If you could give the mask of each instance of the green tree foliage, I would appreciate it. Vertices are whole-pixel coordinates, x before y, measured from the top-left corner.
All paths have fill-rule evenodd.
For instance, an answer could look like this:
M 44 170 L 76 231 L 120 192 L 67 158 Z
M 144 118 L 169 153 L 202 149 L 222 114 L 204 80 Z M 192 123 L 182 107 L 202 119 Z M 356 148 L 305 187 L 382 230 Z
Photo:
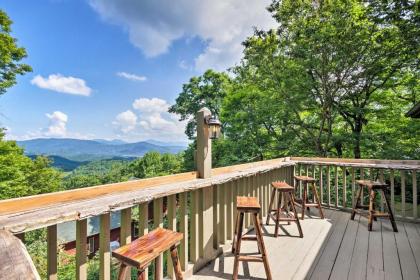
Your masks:
M 28 64 L 25 64 L 19 62 L 27 56 L 25 49 L 17 45 L 17 40 L 10 35 L 12 22 L 8 16 L 4 11 L 0 9 L 0 77 L 0 95 L 4 94 L 6 90 L 16 84 L 16 75 L 22 75 L 33 70 Z
M 207 70 L 202 76 L 196 77 L 192 77 L 188 83 L 183 85 L 183 89 L 176 100 L 175 104 L 169 108 L 169 112 L 178 114 L 180 117 L 180 121 L 188 120 L 186 128 L 186 135 L 192 140 L 196 131 L 195 113 L 203 107 L 207 107 L 214 114 L 219 115 L 222 101 L 226 95 L 229 85 L 230 78 L 224 73 L 219 73 L 212 70 Z
M 63 184 L 65 189 L 72 189 L 111 183 L 126 181 L 130 178 L 130 174 L 126 172 L 128 166 L 130 162 L 129 160 L 97 160 L 89 163 L 85 165 L 80 166 L 74 170 L 63 179 Z
M 61 173 L 55 169 L 51 168 L 49 158 L 39 157 L 33 160 L 24 155 L 23 149 L 17 146 L 16 142 L 4 140 L 4 134 L 3 130 L 0 130 L 0 199 L 5 199 L 51 192 L 60 190 L 61 186 Z
M 232 68 L 230 78 L 217 88 L 225 89 L 217 108 L 224 126 L 224 138 L 214 142 L 214 161 L 216 166 L 232 163 L 287 155 L 330 156 L 364 158 L 418 158 L 420 123 L 403 115 L 418 101 L 420 37 L 419 7 L 414 1 L 361 1 L 351 0 L 329 1 L 302 1 L 284 0 L 273 2 L 268 9 L 278 23 L 278 28 L 268 31 L 258 30 L 244 42 L 244 56 L 240 64 Z M 194 95 L 186 95 L 184 90 L 172 108 L 181 108 L 187 103 L 191 110 L 188 117 L 203 106 L 209 106 L 205 99 L 192 98 L 201 95 L 201 88 L 194 86 Z M 194 151 L 191 147 L 186 155 L 191 159 Z M 204 80 L 202 76 L 190 80 Z M 183 89 L 193 86 L 187 83 Z
M 142 157 L 135 160 L 128 166 L 128 174 L 134 177 L 139 178 L 146 178 L 165 175 L 173 174 L 178 173 L 182 171 L 182 155 L 166 154 L 168 153 L 162 154 L 153 151 L 147 153 Z

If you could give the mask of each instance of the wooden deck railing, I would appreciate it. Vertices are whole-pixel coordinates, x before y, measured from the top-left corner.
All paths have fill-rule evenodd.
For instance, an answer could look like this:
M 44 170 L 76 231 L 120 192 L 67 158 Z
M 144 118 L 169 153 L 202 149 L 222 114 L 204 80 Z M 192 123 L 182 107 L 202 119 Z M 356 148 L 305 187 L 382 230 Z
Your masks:
M 385 182 L 390 185 L 390 192 L 391 205 L 397 217 L 404 220 L 419 221 L 418 188 L 417 190 L 418 182 L 417 173 L 420 169 L 420 161 L 410 160 L 380 160 L 346 159 L 313 158 L 292 157 L 291 160 L 297 162 L 296 173 L 301 174 L 307 174 L 318 179 L 320 198 L 323 205 L 341 208 L 347 210 L 351 210 L 356 194 L 356 180 L 366 179 L 379 180 Z M 382 211 L 384 206 L 384 202 L 380 196 L 379 201 Z M 364 192 L 364 202 L 367 204 L 368 194 Z
M 239 195 L 257 196 L 261 202 L 263 216 L 267 212 L 271 181 L 281 180 L 293 184 L 293 174 L 308 174 L 320 179 L 320 193 L 324 205 L 346 209 L 350 209 L 355 192 L 355 180 L 359 178 L 376 178 L 390 182 L 392 204 L 400 217 L 418 221 L 416 172 L 420 170 L 420 161 L 388 161 L 300 158 L 282 158 L 273 160 L 213 169 L 211 179 L 197 179 L 197 174 L 193 172 L 93 187 L 82 189 L 0 201 L 0 228 L 8 230 L 15 234 L 20 234 L 34 229 L 47 228 L 47 243 L 48 279 L 57 279 L 57 224 L 70 221 L 76 221 L 76 279 L 87 279 L 87 218 L 100 216 L 100 249 L 99 253 L 100 267 L 100 279 L 110 279 L 111 260 L 110 247 L 110 212 L 121 211 L 121 227 L 120 244 L 131 243 L 131 232 L 132 220 L 136 220 L 139 234 L 146 234 L 149 228 L 149 204 L 153 203 L 153 227 L 161 227 L 165 218 L 167 228 L 184 233 L 184 238 L 180 246 L 180 258 L 182 269 L 188 274 L 200 268 L 223 250 L 220 249 L 232 239 L 235 214 L 235 197 Z M 131 210 L 138 206 L 138 217 L 134 217 Z M 245 220 L 245 227 L 252 225 L 249 215 Z M 168 266 L 168 274 L 172 277 L 172 268 Z M 167 212 L 163 213 L 165 200 Z

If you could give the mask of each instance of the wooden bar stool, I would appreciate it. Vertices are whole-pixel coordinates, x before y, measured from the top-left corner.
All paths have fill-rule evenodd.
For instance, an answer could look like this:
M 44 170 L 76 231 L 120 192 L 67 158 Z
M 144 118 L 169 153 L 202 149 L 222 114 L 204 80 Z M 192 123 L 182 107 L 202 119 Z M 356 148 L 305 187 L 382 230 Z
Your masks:
M 238 276 L 239 265 L 239 261 L 252 262 L 263 262 L 266 274 L 268 280 L 271 280 L 272 278 L 267 256 L 262 234 L 260 222 L 258 216 L 261 208 L 257 198 L 255 197 L 237 197 L 237 217 L 236 221 L 235 232 L 232 245 L 232 251 L 235 257 L 234 262 L 233 279 L 236 280 Z M 240 255 L 241 243 L 242 240 L 252 240 L 257 241 L 258 249 L 261 256 Z M 245 213 L 251 213 L 255 232 L 256 236 L 242 236 L 243 225 L 244 217 Z
M 301 218 L 303 221 L 305 212 L 305 208 L 314 207 L 318 208 L 321 219 L 324 219 L 324 216 L 320 201 L 316 187 L 315 183 L 316 179 L 306 176 L 294 176 L 296 182 L 295 186 L 297 186 L 299 182 L 302 182 L 303 186 L 303 195 L 302 199 L 296 199 L 295 204 L 296 205 L 300 207 L 301 207 L 302 214 Z M 310 184 L 314 196 L 314 200 L 311 204 L 308 199 L 308 186 Z
M 398 232 L 397 226 L 395 222 L 394 216 L 390 204 L 389 199 L 385 192 L 388 187 L 385 183 L 368 180 L 356 180 L 357 184 L 359 185 L 359 189 L 357 195 L 355 203 L 352 210 L 351 219 L 354 220 L 356 213 L 362 216 L 367 216 L 368 220 L 368 231 L 372 231 L 373 220 L 376 220 L 377 217 L 384 218 L 389 218 L 391 222 L 394 232 Z M 385 200 L 388 213 L 381 212 L 375 210 L 375 204 L 376 192 L 374 192 L 378 190 L 384 200 Z M 363 188 L 367 188 L 369 196 L 369 206 L 362 206 L 361 203 Z M 360 209 L 368 210 L 367 213 L 359 210 Z
M 137 268 L 138 272 L 137 276 L 139 280 L 148 279 L 144 272 L 146 268 L 150 265 L 153 260 L 155 260 L 155 279 L 160 279 L 160 270 L 157 268 L 161 266 L 159 255 L 170 248 L 173 265 L 175 272 L 175 276 L 177 280 L 182 280 L 183 278 L 177 251 L 177 246 L 183 238 L 183 234 L 165 229 L 161 228 L 157 228 L 149 233 L 137 239 L 136 240 L 113 251 L 111 254 L 121 262 L 118 276 L 118 280 L 124 280 L 128 269 L 131 267 Z
M 273 188 L 272 191 L 269 207 L 267 215 L 266 225 L 270 225 L 268 224 L 271 217 L 275 223 L 275 237 L 278 237 L 279 221 L 287 221 L 289 225 L 291 221 L 296 222 L 299 232 L 301 238 L 303 238 L 303 234 L 295 206 L 295 202 L 294 187 L 290 186 L 285 182 L 272 182 L 271 184 Z M 279 194 L 278 205 L 274 210 L 273 208 L 276 192 Z M 281 208 L 281 204 L 280 194 L 282 195 L 284 204 Z M 292 208 L 293 214 L 289 212 L 289 208 Z M 275 216 L 271 213 L 275 211 Z

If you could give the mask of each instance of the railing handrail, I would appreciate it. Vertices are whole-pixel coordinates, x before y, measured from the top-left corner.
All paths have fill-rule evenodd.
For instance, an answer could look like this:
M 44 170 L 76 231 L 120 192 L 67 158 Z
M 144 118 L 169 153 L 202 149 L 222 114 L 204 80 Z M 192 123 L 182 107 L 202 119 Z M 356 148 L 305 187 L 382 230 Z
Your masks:
M 83 219 L 126 208 L 161 197 L 225 183 L 236 179 L 270 171 L 285 166 L 290 166 L 296 164 L 287 158 L 281 158 L 272 160 L 237 165 L 213 169 L 214 176 L 208 179 L 197 179 L 195 172 L 184 173 L 111 184 L 66 191 L 19 198 L 0 201 L 0 229 L 7 229 L 15 234 L 64 222 Z M 96 195 L 94 198 L 88 196 Z
M 309 157 L 290 157 L 290 160 L 300 164 L 321 165 L 343 166 L 352 167 L 361 167 L 383 169 L 408 170 L 420 170 L 420 160 L 391 160 L 369 159 L 361 159 L 339 158 L 331 158 Z

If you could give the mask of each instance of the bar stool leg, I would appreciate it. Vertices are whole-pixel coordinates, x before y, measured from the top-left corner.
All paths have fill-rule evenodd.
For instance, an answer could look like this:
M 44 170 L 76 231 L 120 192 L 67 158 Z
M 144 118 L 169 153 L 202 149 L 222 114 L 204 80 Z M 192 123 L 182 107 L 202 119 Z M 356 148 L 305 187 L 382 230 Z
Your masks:
M 359 186 L 359 188 L 356 199 L 355 204 L 353 207 L 352 213 L 351 216 L 351 220 L 354 220 L 356 212 L 356 209 L 359 208 L 360 204 L 361 195 L 362 191 L 362 186 Z
M 234 232 L 232 244 L 232 254 L 236 253 L 235 252 L 235 245 L 237 241 L 236 238 L 238 230 L 239 221 L 240 215 L 240 214 L 238 211 L 236 219 Z
M 266 274 L 268 280 L 272 280 L 271 270 L 270 269 L 269 265 L 266 251 L 262 235 L 262 232 L 261 227 L 259 222 L 258 213 L 253 213 L 254 223 L 255 229 L 258 245 L 260 248 L 261 253 Z
M 294 199 L 294 193 L 288 193 L 289 198 L 290 198 L 292 210 L 296 221 L 299 232 L 301 238 L 303 238 L 303 232 L 300 223 L 298 215 L 296 209 Z
M 236 244 L 235 253 L 233 273 L 233 280 L 237 280 L 238 275 L 239 263 L 239 258 L 241 242 L 242 232 L 243 224 L 244 214 L 242 211 L 239 215 L 239 223 L 238 227 L 237 240 Z
M 314 201 L 315 199 L 318 206 L 319 212 L 321 219 L 324 219 L 324 216 L 320 201 L 317 190 L 315 183 L 312 183 L 312 188 L 314 199 Z
M 280 195 L 278 200 L 276 212 L 275 231 L 275 237 L 279 236 L 278 235 L 279 224 L 280 216 L 281 202 Z
M 369 200 L 369 206 L 368 223 L 368 231 L 372 231 L 373 215 L 373 207 L 375 196 L 375 191 L 372 189 L 370 189 Z
M 177 249 L 177 247 L 176 246 L 172 246 L 170 249 L 172 262 L 173 264 L 175 275 L 176 280 L 183 280 L 183 276 L 180 263 L 179 260 Z
M 274 187 L 272 190 L 272 191 L 269 204 L 267 216 L 266 223 L 266 225 L 269 225 L 270 215 L 271 214 L 274 201 L 275 197 L 275 193 L 276 191 Z
M 116 279 L 121 280 L 125 280 L 126 278 L 126 274 L 129 268 L 126 264 L 122 263 L 121 262 L 118 276 L 118 278 Z
M 393 212 L 391 208 L 389 198 L 385 193 L 383 189 L 382 190 L 382 194 L 386 203 L 385 203 L 387 207 L 389 215 L 389 216 L 393 229 L 394 232 L 398 232 L 397 226 L 394 217 Z

